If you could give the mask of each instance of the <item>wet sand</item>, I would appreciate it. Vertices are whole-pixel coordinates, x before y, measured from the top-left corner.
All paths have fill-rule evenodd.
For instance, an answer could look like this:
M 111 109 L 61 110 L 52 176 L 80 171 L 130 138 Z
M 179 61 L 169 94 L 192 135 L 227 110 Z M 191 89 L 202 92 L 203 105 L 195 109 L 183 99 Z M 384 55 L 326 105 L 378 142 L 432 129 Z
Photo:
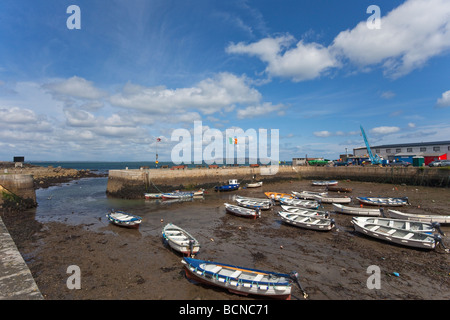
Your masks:
M 366 237 L 355 232 L 350 222 L 352 216 L 330 213 L 338 228 L 326 233 L 298 228 L 282 223 L 276 212 L 282 209 L 279 205 L 268 211 L 262 211 L 261 219 L 251 220 L 227 214 L 223 205 L 234 194 L 264 198 L 264 191 L 285 192 L 307 190 L 319 191 L 325 188 L 312 186 L 309 180 L 268 184 L 262 187 L 217 194 L 211 191 L 201 200 L 156 206 L 147 199 L 138 214 L 145 218 L 139 230 L 126 229 L 109 224 L 104 216 L 89 223 L 74 225 L 54 222 L 40 223 L 28 212 L 4 214 L 3 219 L 32 273 L 45 299 L 54 300 L 158 300 L 251 300 L 255 298 L 237 295 L 221 289 L 191 282 L 185 277 L 181 255 L 173 251 L 162 241 L 161 230 L 166 223 L 171 222 L 185 228 L 201 242 L 201 249 L 197 258 L 264 270 L 288 273 L 293 270 L 298 271 L 301 283 L 311 300 L 450 300 L 450 272 L 449 255 L 441 248 L 429 251 L 399 246 Z M 339 181 L 340 186 L 354 188 L 350 194 L 328 192 L 333 196 L 408 196 L 412 205 L 399 209 L 407 212 L 422 212 L 449 215 L 450 193 L 449 189 L 344 181 Z M 81 271 L 81 289 L 68 289 L 66 283 L 69 276 L 66 269 L 71 265 L 78 265 Z M 381 268 L 381 289 L 367 289 L 368 269 L 372 264 Z M 445 245 L 450 248 L 450 226 L 443 226 Z M 304 300 L 299 289 L 294 285 L 292 299 Z M 324 204 L 325 210 L 332 210 L 331 204 Z

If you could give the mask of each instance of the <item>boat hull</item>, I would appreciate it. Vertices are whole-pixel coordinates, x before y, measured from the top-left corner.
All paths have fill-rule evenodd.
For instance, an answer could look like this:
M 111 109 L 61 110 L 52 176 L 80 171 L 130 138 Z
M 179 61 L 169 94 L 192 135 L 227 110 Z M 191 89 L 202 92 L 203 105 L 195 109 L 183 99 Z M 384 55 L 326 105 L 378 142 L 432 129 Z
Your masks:
M 378 239 L 389 243 L 396 244 L 408 247 L 431 250 L 435 248 L 436 243 L 432 236 L 423 233 L 401 230 L 391 234 L 388 232 L 380 231 L 380 227 L 377 228 L 377 225 L 371 224 L 361 224 L 354 220 L 350 221 L 353 224 L 355 231 L 368 236 L 372 238 Z M 415 238 L 404 238 L 411 233 Z M 398 233 L 401 232 L 402 236 L 398 236 L 394 233 Z
M 344 206 L 340 204 L 333 203 L 334 211 L 339 213 L 352 215 L 363 216 L 381 216 L 381 214 L 380 209 L 372 209 L 368 208 L 352 207 Z
M 117 226 L 128 228 L 135 229 L 139 228 L 141 221 L 142 223 L 142 218 L 138 216 L 133 215 L 122 212 L 118 212 L 110 213 L 106 215 L 106 216 L 110 222 L 111 223 Z
M 200 245 L 198 241 L 190 234 L 186 231 L 177 226 L 170 223 L 163 228 L 162 235 L 172 249 L 184 255 L 194 255 L 198 253 L 200 249 Z M 192 249 L 189 241 L 193 241 Z
M 185 274 L 187 278 L 198 282 L 222 288 L 239 295 L 254 295 L 268 298 L 288 300 L 291 298 L 291 293 L 292 285 L 287 279 L 284 283 L 269 282 L 261 282 L 250 279 L 244 279 L 230 275 L 227 276 L 218 272 L 209 271 L 201 267 L 203 264 L 194 264 L 192 265 L 188 262 L 196 259 L 188 260 L 186 259 L 181 261 L 184 265 Z M 221 269 L 226 268 L 230 270 L 241 271 L 240 273 L 271 274 L 275 277 L 284 278 L 289 276 L 284 274 L 268 273 L 263 271 L 232 266 L 211 262 L 210 264 Z
M 394 206 L 392 207 L 404 206 L 408 204 L 408 200 L 401 198 L 382 198 L 362 197 L 357 197 L 356 199 L 362 204 L 370 205 L 375 206 Z
M 228 204 L 229 203 L 225 203 L 226 212 L 237 216 L 246 218 L 255 219 L 260 217 L 260 212 L 257 210 L 242 207 Z
M 435 215 L 428 215 L 418 214 L 406 213 L 400 212 L 396 210 L 390 210 L 389 208 L 388 212 L 389 216 L 393 218 L 400 219 L 415 220 L 413 221 L 430 222 L 428 223 L 436 222 L 440 224 L 450 224 L 450 216 L 446 216 L 442 215 L 443 216 Z
M 284 212 L 278 212 L 279 216 L 281 217 L 282 221 L 290 225 L 301 228 L 319 231 L 329 231 L 335 227 L 334 223 L 329 219 L 318 216 L 305 215 L 301 214 Z

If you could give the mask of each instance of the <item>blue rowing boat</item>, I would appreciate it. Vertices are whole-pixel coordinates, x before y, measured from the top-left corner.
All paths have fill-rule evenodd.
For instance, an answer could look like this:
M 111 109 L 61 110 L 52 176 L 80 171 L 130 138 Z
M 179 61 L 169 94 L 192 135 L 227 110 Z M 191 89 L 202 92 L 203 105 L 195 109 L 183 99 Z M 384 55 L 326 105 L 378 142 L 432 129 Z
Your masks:
M 273 298 L 289 300 L 291 296 L 292 282 L 297 282 L 305 298 L 307 297 L 298 280 L 298 275 L 295 271 L 290 274 L 279 273 L 247 268 L 231 265 L 186 257 L 181 261 L 185 266 L 185 273 L 188 278 L 196 281 L 224 288 L 234 293 L 242 295 L 256 295 Z

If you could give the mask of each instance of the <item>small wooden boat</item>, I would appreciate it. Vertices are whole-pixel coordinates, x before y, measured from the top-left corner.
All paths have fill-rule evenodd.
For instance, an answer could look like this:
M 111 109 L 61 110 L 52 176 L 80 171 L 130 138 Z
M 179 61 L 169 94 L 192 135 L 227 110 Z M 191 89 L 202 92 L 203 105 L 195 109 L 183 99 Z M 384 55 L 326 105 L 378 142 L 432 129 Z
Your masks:
M 166 240 L 170 247 L 176 251 L 186 255 L 194 256 L 200 249 L 200 243 L 190 234 L 186 231 L 179 227 L 171 223 L 169 223 L 163 228 L 162 233 L 163 238 Z
M 345 187 L 331 186 L 327 186 L 327 190 L 329 191 L 338 192 L 343 192 L 348 193 L 352 192 L 352 188 Z
M 142 218 L 136 215 L 131 214 L 121 211 L 111 211 L 111 212 L 106 215 L 106 216 L 111 223 L 122 227 L 133 228 L 138 228 L 141 222 L 142 222 Z
M 334 186 L 338 184 L 338 181 L 334 180 L 329 180 L 331 181 L 312 181 L 312 185 L 317 186 Z
M 431 234 L 409 230 L 405 230 L 404 228 L 396 228 L 373 223 L 369 221 L 359 219 L 362 217 L 354 217 L 351 222 L 353 225 L 355 230 L 360 233 L 374 238 L 401 245 L 410 247 L 426 249 L 434 249 L 438 243 L 441 243 L 442 239 L 438 234 L 433 235 Z
M 351 197 L 329 197 L 317 196 L 317 195 L 313 197 L 316 201 L 323 203 L 349 203 L 353 200 L 352 199 Z
M 272 200 L 270 199 L 265 198 L 261 198 L 247 197 L 238 195 L 234 195 L 233 198 L 235 200 L 239 199 L 242 200 L 248 200 L 255 201 L 267 204 L 273 204 Z
M 188 199 L 193 197 L 193 193 L 192 192 L 188 192 L 174 191 L 176 192 L 167 193 L 163 193 L 162 196 L 163 199 Z
M 313 209 L 309 209 L 296 206 L 293 206 L 281 205 L 282 211 L 290 213 L 297 213 L 305 215 L 318 216 L 328 218 L 330 215 L 328 211 L 321 211 Z
M 195 197 L 199 197 L 204 195 L 205 191 L 204 189 L 200 189 L 198 190 L 193 192 L 193 196 Z
M 395 219 L 376 217 L 353 217 L 353 220 L 361 224 L 362 223 L 377 225 L 384 227 L 389 227 L 397 229 L 401 229 L 407 231 L 422 232 L 427 233 L 431 233 L 439 229 L 439 224 L 435 224 L 417 221 L 405 220 Z
M 247 182 L 247 186 L 246 184 L 247 188 L 253 188 L 260 187 L 264 184 L 263 183 L 261 180 L 260 182 L 248 183 Z
M 219 186 L 215 186 L 215 191 L 229 191 L 238 190 L 240 186 L 240 183 L 235 179 L 231 179 L 228 184 Z
M 306 299 L 307 295 L 301 286 L 298 280 L 298 276 L 296 272 L 289 274 L 278 273 L 242 267 L 226 264 L 189 258 L 186 257 L 181 261 L 184 265 L 186 277 L 195 281 L 212 285 L 226 289 L 233 293 L 244 295 L 256 295 L 268 298 L 283 299 L 290 300 L 292 288 L 292 283 L 296 281 Z
M 251 218 L 255 219 L 260 217 L 262 212 L 258 209 L 256 210 L 239 206 L 226 203 L 224 203 L 226 211 L 232 214 L 243 217 L 247 218 Z
M 388 209 L 388 213 L 389 217 L 400 219 L 412 220 L 424 222 L 437 222 L 441 224 L 450 224 L 450 215 L 428 215 L 422 214 L 406 213 L 395 210 Z
M 335 212 L 346 214 L 361 216 L 381 216 L 381 214 L 380 209 L 376 209 L 359 207 L 351 207 L 336 203 L 332 203 Z
M 299 227 L 309 229 L 321 231 L 328 231 L 335 227 L 334 219 L 325 218 L 320 216 L 302 215 L 304 214 L 285 212 L 282 211 L 277 213 L 281 218 L 283 222 Z
M 320 205 L 317 201 L 313 200 L 300 199 L 288 198 L 280 198 L 280 204 L 290 206 L 294 206 L 307 208 L 314 209 L 318 209 L 319 205 Z
M 304 191 L 300 192 L 292 191 L 292 195 L 293 195 L 298 198 L 303 199 L 315 200 L 315 196 L 320 196 L 324 197 L 328 196 L 328 193 L 326 192 L 322 192 Z
M 408 198 L 406 197 L 397 198 L 387 197 L 359 197 L 355 198 L 362 204 L 380 206 L 404 206 L 408 204 L 409 204 Z
M 284 193 L 270 192 L 266 192 L 263 194 L 265 194 L 267 198 L 272 199 L 276 201 L 279 201 L 280 198 L 292 198 L 294 197 L 290 194 Z
M 145 199 L 161 199 L 162 197 L 162 193 L 145 193 L 144 195 Z
M 243 207 L 252 209 L 269 210 L 271 207 L 271 203 L 267 202 L 244 199 L 238 199 L 234 200 L 236 201 L 238 205 Z

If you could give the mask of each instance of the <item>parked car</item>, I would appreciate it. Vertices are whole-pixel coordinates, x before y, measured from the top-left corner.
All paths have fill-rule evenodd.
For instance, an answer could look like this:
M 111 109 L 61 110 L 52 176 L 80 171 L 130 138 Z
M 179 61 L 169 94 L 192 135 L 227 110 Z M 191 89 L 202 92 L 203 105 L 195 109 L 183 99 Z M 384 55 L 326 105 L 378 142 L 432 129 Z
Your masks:
M 391 162 L 390 161 L 389 166 L 405 166 L 403 167 L 411 166 L 412 164 L 408 162 L 401 160 L 399 161 Z
M 434 167 L 439 166 L 439 165 L 441 161 L 442 160 L 435 160 L 437 161 L 433 161 L 428 164 L 429 167 Z
M 438 165 L 439 167 L 450 166 L 450 160 L 441 160 L 439 164 Z

